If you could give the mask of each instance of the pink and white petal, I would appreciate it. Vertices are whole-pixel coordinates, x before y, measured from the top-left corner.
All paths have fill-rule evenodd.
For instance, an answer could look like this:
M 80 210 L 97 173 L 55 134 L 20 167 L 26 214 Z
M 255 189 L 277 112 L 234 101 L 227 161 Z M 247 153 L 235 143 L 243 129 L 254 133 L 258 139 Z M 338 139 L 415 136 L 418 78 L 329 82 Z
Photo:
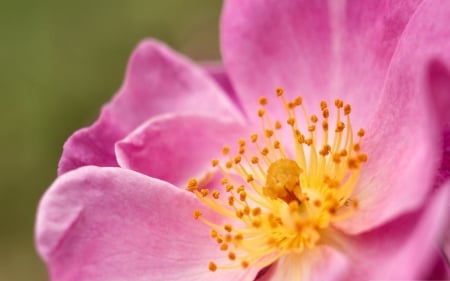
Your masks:
M 298 1 L 274 0 L 252 1 L 227 0 L 225 4 L 221 24 L 221 47 L 225 65 L 231 80 L 251 118 L 258 107 L 256 99 L 261 95 L 270 95 L 277 86 L 284 87 L 289 98 L 298 95 L 303 95 L 305 104 L 318 108 L 319 100 L 339 97 L 355 105 L 352 110 L 361 118 L 354 125 L 361 126 L 371 115 L 372 109 L 383 86 L 385 75 L 394 50 L 406 24 L 421 0 L 401 1 L 360 1 L 356 0 L 340 1 Z M 271 109 L 279 116 L 283 108 Z
M 264 275 L 257 279 L 257 281 L 296 281 L 300 280 L 321 281 L 329 281 L 342 280 L 349 266 L 347 258 L 332 248 L 326 246 L 322 246 L 307 252 L 300 254 L 290 254 L 282 258 L 269 268 L 267 272 Z
M 116 153 L 118 162 L 121 167 L 140 172 L 155 178 L 167 181 L 176 186 L 185 186 L 189 178 L 204 178 L 211 169 L 211 160 L 220 156 L 222 146 L 234 144 L 243 134 L 244 129 L 242 124 L 225 117 L 188 114 L 167 114 L 151 119 L 116 144 Z
M 223 91 L 203 69 L 159 42 L 152 40 L 145 40 L 138 45 L 130 59 L 124 83 L 112 101 L 103 107 L 99 118 L 91 127 L 80 130 L 71 136 L 64 146 L 63 154 L 59 164 L 59 175 L 83 165 L 112 166 L 117 166 L 114 151 L 114 144 L 148 119 L 161 114 L 172 113 L 200 113 L 232 116 L 234 118 L 242 118 L 239 111 Z
M 450 183 L 448 182 L 439 189 L 429 199 L 423 209 L 403 216 L 370 232 L 348 238 L 351 245 L 347 250 L 353 265 L 350 269 L 349 276 L 351 280 L 416 280 L 425 276 L 434 265 L 436 248 L 444 232 L 448 227 L 447 223 L 449 218 Z
M 211 213 L 203 209 L 191 193 L 175 187 L 170 184 L 126 169 L 86 166 L 67 173 L 58 178 L 44 196 L 39 205 L 36 226 L 36 242 L 39 253 L 49 268 L 51 280 L 58 281 L 95 281 L 118 280 L 128 281 L 155 280 L 253 280 L 255 273 L 240 269 L 211 272 L 207 269 L 209 260 L 220 262 L 227 259 L 209 236 L 209 228 L 192 218 L 192 212 L 196 209 L 202 210 L 207 217 Z
M 443 110 L 436 106 L 436 101 L 449 102 L 447 91 L 430 90 L 428 70 L 431 62 L 437 58 L 450 66 L 450 26 L 446 23 L 450 14 L 450 1 L 433 1 L 422 3 L 408 24 L 394 54 L 378 109 L 372 121 L 368 126 L 363 148 L 369 154 L 369 161 L 363 169 L 356 193 L 361 202 L 361 210 L 341 225 L 348 233 L 356 233 L 370 229 L 390 220 L 404 212 L 408 212 L 420 206 L 433 186 L 442 156 L 441 142 Z M 442 105 L 448 110 L 450 103 Z

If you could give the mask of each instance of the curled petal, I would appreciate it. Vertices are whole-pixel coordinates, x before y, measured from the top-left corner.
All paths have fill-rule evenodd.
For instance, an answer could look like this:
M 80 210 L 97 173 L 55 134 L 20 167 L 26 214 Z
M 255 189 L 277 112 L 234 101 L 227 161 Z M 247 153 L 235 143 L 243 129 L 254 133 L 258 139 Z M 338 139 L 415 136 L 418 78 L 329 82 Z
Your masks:
M 192 194 L 167 183 L 126 169 L 86 166 L 68 173 L 58 178 L 44 196 L 39 205 L 36 227 L 36 240 L 38 252 L 48 265 L 51 280 L 60 281 L 88 281 L 125 280 L 130 281 L 153 280 L 253 280 L 255 274 L 241 269 L 210 272 L 207 267 L 209 261 L 214 260 L 219 263 L 226 258 L 209 236 L 209 229 L 193 219 L 192 213 L 193 209 L 201 209 L 207 217 L 212 214 L 202 208 Z
M 175 113 L 197 113 L 227 115 L 233 118 L 241 118 L 239 113 L 235 106 L 221 89 L 204 70 L 194 64 L 184 57 L 176 53 L 161 43 L 151 40 L 146 40 L 139 44 L 131 57 L 123 85 L 112 101 L 103 107 L 99 119 L 90 127 L 82 129 L 72 135 L 65 144 L 63 154 L 59 164 L 59 175 L 83 165 L 112 166 L 117 166 L 114 150 L 114 144 L 148 119 L 162 114 Z
M 211 167 L 211 160 L 217 156 L 224 144 L 235 142 L 243 129 L 242 124 L 230 119 L 226 116 L 217 116 L 185 115 L 178 114 L 174 115 L 161 115 L 157 118 L 151 119 L 116 144 L 116 154 L 120 166 L 126 168 L 146 174 L 153 177 L 167 181 L 177 186 L 184 186 L 190 177 L 204 178 Z

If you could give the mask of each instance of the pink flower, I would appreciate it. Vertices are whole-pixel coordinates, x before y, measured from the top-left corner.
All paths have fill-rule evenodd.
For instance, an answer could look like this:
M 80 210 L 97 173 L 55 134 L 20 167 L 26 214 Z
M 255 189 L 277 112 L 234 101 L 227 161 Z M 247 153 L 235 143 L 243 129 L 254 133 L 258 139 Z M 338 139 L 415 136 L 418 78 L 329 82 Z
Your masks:
M 99 119 L 90 127 L 77 132 L 66 142 L 59 167 L 59 176 L 42 198 L 37 214 L 36 241 L 38 252 L 48 267 L 51 280 L 133 280 L 346 280 L 427 278 L 435 266 L 445 269 L 437 245 L 448 226 L 449 185 L 445 171 L 440 172 L 439 186 L 433 190 L 443 154 L 441 141 L 445 124 L 450 121 L 450 77 L 447 67 L 450 63 L 450 2 L 444 0 L 404 1 L 289 1 L 272 0 L 250 1 L 227 0 L 224 6 L 221 25 L 221 39 L 224 67 L 198 66 L 158 42 L 150 40 L 141 43 L 131 56 L 124 84 L 112 101 L 103 107 Z M 271 92 L 283 85 L 278 98 Z

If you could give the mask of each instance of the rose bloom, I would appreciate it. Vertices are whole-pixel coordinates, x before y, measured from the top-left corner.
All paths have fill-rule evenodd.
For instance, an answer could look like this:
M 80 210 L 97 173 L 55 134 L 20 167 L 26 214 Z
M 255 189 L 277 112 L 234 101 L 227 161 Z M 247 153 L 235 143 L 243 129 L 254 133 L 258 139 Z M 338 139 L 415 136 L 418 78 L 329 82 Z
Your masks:
M 444 278 L 449 269 L 440 249 L 448 229 L 449 199 L 448 169 L 450 163 L 443 136 L 450 117 L 450 76 L 447 68 L 450 63 L 450 2 L 445 0 L 411 1 L 286 1 L 275 0 L 247 1 L 225 0 L 221 23 L 221 42 L 223 65 L 197 65 L 159 42 L 147 40 L 138 45 L 130 60 L 123 85 L 114 98 L 104 106 L 98 119 L 93 125 L 75 132 L 65 144 L 56 179 L 39 203 L 36 225 L 36 243 L 39 254 L 47 265 L 51 280 L 125 280 L 130 281 L 153 280 L 351 280 Z

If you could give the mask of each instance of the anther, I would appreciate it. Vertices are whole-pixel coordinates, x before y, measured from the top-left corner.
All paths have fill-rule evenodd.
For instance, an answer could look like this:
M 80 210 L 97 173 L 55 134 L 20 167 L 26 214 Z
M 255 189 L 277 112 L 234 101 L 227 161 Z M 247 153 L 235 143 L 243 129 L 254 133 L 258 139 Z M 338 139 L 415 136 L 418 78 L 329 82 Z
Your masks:
M 302 98 L 303 97 L 299 96 L 295 98 L 294 103 L 295 105 L 300 106 L 302 103 Z
M 256 228 L 262 227 L 261 226 L 262 223 L 260 219 L 256 219 L 252 221 L 252 226 Z
M 274 134 L 272 130 L 265 130 L 265 133 L 266 137 L 270 138 L 270 137 L 274 136 L 272 135 Z
M 258 111 L 258 115 L 259 117 L 263 117 L 265 113 L 265 110 L 263 109 L 259 109 Z
M 230 224 L 226 224 L 225 223 L 224 228 L 227 232 L 231 232 L 232 230 L 232 225 Z
M 222 154 L 224 155 L 228 155 L 228 154 L 230 150 L 231 149 L 227 146 L 224 146 L 222 150 Z
M 194 178 L 192 178 L 188 181 L 187 190 L 192 192 L 193 191 L 197 190 L 198 188 L 198 183 L 196 179 Z
M 344 113 L 345 115 L 349 115 L 351 112 L 351 106 L 348 104 L 347 103 L 344 107 Z
M 240 196 L 240 201 L 245 201 L 247 196 L 246 192 L 244 191 L 243 191 L 239 194 Z
M 339 122 L 336 127 L 335 133 L 336 132 L 342 132 L 344 130 L 345 126 L 346 125 L 342 122 Z
M 275 149 L 280 149 L 281 145 L 279 141 L 274 141 L 273 146 Z
M 278 121 L 276 121 L 275 124 L 275 128 L 276 130 L 280 130 L 282 128 L 282 124 Z
M 234 204 L 235 198 L 233 196 L 229 196 L 228 199 L 228 203 L 230 206 L 234 206 Z
M 367 154 L 359 154 L 358 156 L 358 160 L 361 162 L 367 162 L 368 159 Z
M 358 162 L 353 158 L 349 158 L 347 162 L 349 170 L 350 169 L 357 169 L 358 167 Z
M 210 271 L 215 272 L 217 269 L 217 265 L 213 262 L 212 261 L 210 262 L 208 267 Z
M 283 95 L 284 91 L 283 88 L 280 87 L 276 89 L 276 93 L 278 97 L 279 95 L 279 97 Z
M 234 238 L 235 241 L 239 241 L 238 242 L 243 240 L 243 235 L 240 233 L 239 233 L 235 235 Z
M 268 101 L 266 97 L 260 97 L 259 100 L 259 104 L 263 106 L 267 105 Z
M 202 216 L 202 212 L 199 210 L 195 210 L 193 215 L 196 220 Z
M 359 137 L 363 137 L 365 134 L 365 133 L 364 129 L 360 129 L 357 134 L 358 134 Z
M 252 210 L 252 214 L 253 216 L 257 216 L 261 214 L 261 208 L 257 207 Z
M 221 251 L 225 251 L 228 250 L 228 244 L 224 243 L 223 243 L 220 248 Z

